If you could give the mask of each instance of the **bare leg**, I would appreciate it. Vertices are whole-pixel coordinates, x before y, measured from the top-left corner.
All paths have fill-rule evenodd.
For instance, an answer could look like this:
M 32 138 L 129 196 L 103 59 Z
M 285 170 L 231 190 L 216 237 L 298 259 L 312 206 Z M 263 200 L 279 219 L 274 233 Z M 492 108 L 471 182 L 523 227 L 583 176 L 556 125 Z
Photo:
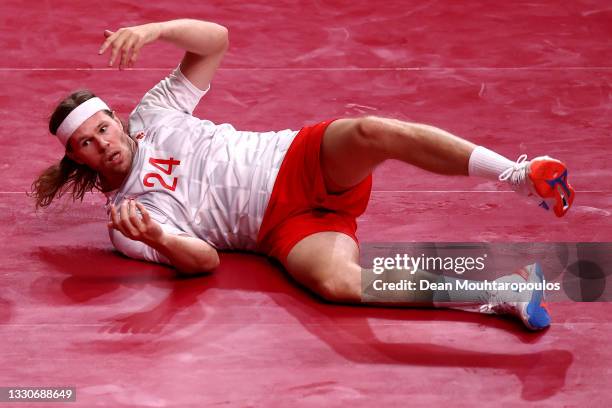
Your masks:
M 312 234 L 299 241 L 291 250 L 284 266 L 291 276 L 303 285 L 327 300 L 348 303 L 359 303 L 361 299 L 361 269 L 359 265 L 359 249 L 354 240 L 346 234 L 331 231 Z
M 388 159 L 396 159 L 435 173 L 449 175 L 467 175 L 470 155 L 476 146 L 472 143 L 432 126 L 376 117 L 367 117 L 354 119 L 340 119 L 330 124 L 324 135 L 321 150 L 322 167 L 327 177 L 335 185 L 327 186 L 330 191 L 342 191 L 357 184 L 373 171 L 377 165 Z
M 306 237 L 296 244 L 289 254 L 285 266 L 286 270 L 300 283 L 327 300 L 337 302 L 382 305 L 381 301 L 385 301 L 384 306 L 410 306 L 414 307 L 435 306 L 434 302 L 443 302 L 447 303 L 452 300 L 463 305 L 484 304 L 487 300 L 479 297 L 477 293 L 466 292 L 463 296 L 457 299 L 450 299 L 446 297 L 443 291 L 423 290 L 385 292 L 383 300 L 375 293 L 371 293 L 367 296 L 362 296 L 362 269 L 359 263 L 359 248 L 353 239 L 342 233 L 329 231 L 316 233 Z M 404 279 L 411 280 L 417 283 L 421 280 L 439 283 L 444 281 L 444 277 L 424 271 L 418 271 L 414 275 L 407 274 L 403 271 L 387 271 L 381 278 L 388 282 Z M 368 281 L 366 287 L 372 289 Z M 365 276 L 374 276 L 370 274 Z
M 456 290 L 467 285 L 476 287 L 473 282 L 419 271 L 416 275 L 407 274 L 403 271 L 391 271 L 382 279 L 387 282 L 397 282 L 404 279 L 411 281 L 416 285 L 413 289 L 381 293 L 380 288 L 372 285 L 375 276 L 364 274 L 358 262 L 359 248 L 352 238 L 342 233 L 326 231 L 313 234 L 304 238 L 293 247 L 284 263 L 285 268 L 296 280 L 325 299 L 334 302 L 391 307 L 417 307 L 427 306 L 451 308 L 457 308 L 481 313 L 508 314 L 518 317 L 529 330 L 540 330 L 550 326 L 550 316 L 542 302 L 544 290 L 536 288 L 522 292 L 509 289 Z M 495 281 L 517 284 L 526 282 L 541 283 L 543 278 L 537 263 L 521 269 L 518 273 L 503 276 Z M 430 283 L 445 283 L 440 291 L 421 286 L 424 280 Z M 373 280 L 362 287 L 362 279 Z

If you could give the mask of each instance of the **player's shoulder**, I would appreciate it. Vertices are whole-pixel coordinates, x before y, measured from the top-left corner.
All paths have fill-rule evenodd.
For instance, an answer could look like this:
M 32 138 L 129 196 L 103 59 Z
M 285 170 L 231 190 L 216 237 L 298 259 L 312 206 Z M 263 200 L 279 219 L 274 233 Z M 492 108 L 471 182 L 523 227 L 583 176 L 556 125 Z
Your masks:
M 146 127 L 153 126 L 161 120 L 174 116 L 184 116 L 185 113 L 164 107 L 141 102 L 132 110 L 129 116 L 130 127 Z
M 180 118 L 173 118 L 173 116 L 177 115 L 177 112 L 168 110 L 155 108 L 151 109 L 139 107 L 133 110 L 129 117 L 129 132 L 131 136 L 137 140 L 151 139 L 151 135 L 156 133 L 174 123 L 181 123 Z
M 134 134 L 133 133 L 133 138 L 138 141 L 139 141 L 145 138 L 145 132 L 146 131 L 142 130 Z

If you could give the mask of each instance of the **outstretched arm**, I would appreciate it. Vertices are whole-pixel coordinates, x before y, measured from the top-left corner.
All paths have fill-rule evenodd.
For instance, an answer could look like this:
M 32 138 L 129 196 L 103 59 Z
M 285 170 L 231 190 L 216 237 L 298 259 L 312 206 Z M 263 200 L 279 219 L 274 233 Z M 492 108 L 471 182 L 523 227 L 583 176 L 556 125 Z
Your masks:
M 107 30 L 103 33 L 106 38 L 98 53 L 102 54 L 110 47 L 112 51 L 109 66 L 113 65 L 119 58 L 119 69 L 126 67 L 131 67 L 138 58 L 141 49 L 144 45 L 159 39 L 169 42 L 186 51 L 181 63 L 181 72 L 198 88 L 205 89 L 209 84 L 225 53 L 229 44 L 227 28 L 215 23 L 191 19 L 181 19 L 162 22 L 149 23 L 137 26 L 121 28 L 115 32 Z

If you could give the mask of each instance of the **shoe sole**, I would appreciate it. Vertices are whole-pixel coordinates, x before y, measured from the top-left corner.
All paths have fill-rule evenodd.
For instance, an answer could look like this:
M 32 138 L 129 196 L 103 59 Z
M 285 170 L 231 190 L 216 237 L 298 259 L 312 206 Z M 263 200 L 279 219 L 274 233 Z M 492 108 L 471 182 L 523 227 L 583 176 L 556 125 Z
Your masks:
M 572 205 L 575 197 L 575 191 L 567 181 L 567 167 L 561 162 L 554 159 L 547 158 L 543 160 L 535 160 L 529 176 L 536 192 L 543 200 L 539 205 L 547 210 L 552 207 L 554 212 L 557 217 L 561 217 L 565 215 Z

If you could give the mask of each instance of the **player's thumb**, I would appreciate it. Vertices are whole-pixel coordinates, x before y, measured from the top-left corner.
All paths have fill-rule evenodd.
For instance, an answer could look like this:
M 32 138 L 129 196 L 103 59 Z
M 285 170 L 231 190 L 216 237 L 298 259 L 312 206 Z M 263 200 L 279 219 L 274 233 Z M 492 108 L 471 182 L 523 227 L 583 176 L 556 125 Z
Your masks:
M 105 38 L 107 38 L 113 34 L 113 32 L 109 30 L 105 30 L 104 33 Z

